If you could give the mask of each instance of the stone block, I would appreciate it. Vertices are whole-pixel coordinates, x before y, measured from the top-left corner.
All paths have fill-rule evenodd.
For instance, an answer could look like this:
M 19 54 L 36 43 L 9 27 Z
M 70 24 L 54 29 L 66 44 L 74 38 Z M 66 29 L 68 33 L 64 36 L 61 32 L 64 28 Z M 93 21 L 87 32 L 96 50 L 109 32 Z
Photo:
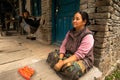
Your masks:
M 104 56 L 110 53 L 110 52 L 108 48 L 104 48 L 94 47 L 94 53 L 95 59 L 100 61 L 101 63 L 103 61 L 103 57 L 106 57 Z
M 90 22 L 91 25 L 95 25 L 96 21 L 95 23 L 95 19 L 91 18 L 89 18 Z
M 105 49 L 101 49 L 96 47 L 94 47 L 94 55 L 96 60 L 100 60 L 101 56 L 101 52 L 105 51 Z
M 99 67 L 102 72 L 103 72 L 103 76 L 105 76 L 105 73 L 106 75 L 109 70 L 110 70 L 110 66 L 112 66 L 108 64 L 110 64 L 110 62 L 108 63 L 100 63 Z
M 119 7 L 120 5 L 120 1 L 116 4 L 118 4 Z
M 95 8 L 88 8 L 83 10 L 84 11 L 86 11 L 88 13 L 95 13 Z
M 107 42 L 106 38 L 100 37 L 95 36 L 95 38 L 94 36 L 95 42 L 104 43 L 102 42 Z M 104 34 L 104 33 L 103 32 L 103 34 Z
M 104 24 L 105 25 L 109 23 L 107 22 L 111 19 L 95 19 L 95 24 L 99 25 L 103 25 Z
M 101 12 L 112 12 L 113 10 L 114 9 L 110 6 L 100 6 L 102 7 L 97 7 L 97 11 L 98 13 Z
M 97 37 L 101 38 L 110 37 L 112 33 L 108 31 L 106 32 L 96 32 L 96 34 L 94 35 L 97 39 Z
M 89 14 L 90 18 L 97 19 L 110 19 L 111 15 L 111 14 L 107 12 L 108 13 L 97 13 Z
M 116 3 L 119 3 L 120 1 L 118 0 L 112 0 Z
M 98 0 L 95 2 L 96 6 L 96 7 L 103 6 L 109 6 L 110 4 L 111 3 L 107 0 Z
M 109 29 L 107 25 L 90 25 L 89 29 L 90 27 L 90 30 L 95 31 L 103 31 L 101 32 L 105 31 L 108 31 Z
M 111 14 L 111 19 L 116 20 L 120 20 L 120 17 L 116 16 L 115 14 Z
M 89 1 L 87 0 L 80 0 L 80 5 L 85 4 Z
M 90 13 L 89 15 L 90 19 L 110 19 L 111 15 L 110 13 L 91 13 L 93 14 Z
M 93 2 L 89 3 L 88 4 L 88 8 L 95 8 L 95 3 Z M 88 1 L 89 1 L 90 0 L 88 0 Z M 93 1 L 94 0 L 92 0 L 92 1 Z
M 96 67 L 95 66 L 91 69 L 89 69 L 91 70 L 79 79 L 80 80 L 95 80 L 96 78 L 100 78 L 102 76 L 102 72 Z
M 91 3 L 97 1 L 95 0 L 88 0 L 88 3 Z
M 117 4 L 113 4 L 114 9 L 118 10 L 120 13 L 120 8 Z
M 100 48 L 105 48 L 109 47 L 109 43 L 108 42 L 104 43 L 99 43 L 97 40 L 95 43 L 95 47 Z
M 86 4 L 82 4 L 84 5 L 80 5 L 80 9 L 83 10 L 88 8 L 88 5 Z
M 112 14 L 114 14 L 119 17 L 120 17 L 120 11 L 114 10 L 114 13 Z
M 102 72 L 103 72 L 103 76 L 107 76 L 106 75 L 114 64 L 111 63 L 111 58 L 109 56 L 105 55 L 107 57 L 104 57 L 104 61 L 99 64 L 99 67 Z

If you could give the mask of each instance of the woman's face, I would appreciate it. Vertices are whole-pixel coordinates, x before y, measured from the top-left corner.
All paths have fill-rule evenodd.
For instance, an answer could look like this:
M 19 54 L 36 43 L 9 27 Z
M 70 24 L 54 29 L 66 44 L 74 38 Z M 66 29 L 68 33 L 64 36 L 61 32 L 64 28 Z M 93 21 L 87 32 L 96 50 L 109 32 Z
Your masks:
M 72 23 L 74 28 L 77 29 L 83 29 L 86 23 L 86 20 L 83 21 L 82 18 L 81 14 L 78 12 L 74 15 Z

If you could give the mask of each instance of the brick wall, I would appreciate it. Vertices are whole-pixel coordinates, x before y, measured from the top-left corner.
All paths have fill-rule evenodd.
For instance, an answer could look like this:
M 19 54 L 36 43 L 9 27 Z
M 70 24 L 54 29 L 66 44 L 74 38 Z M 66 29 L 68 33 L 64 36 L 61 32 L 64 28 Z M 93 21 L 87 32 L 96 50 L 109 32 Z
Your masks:
M 118 0 L 80 0 L 81 2 L 80 1 L 81 6 L 80 4 L 80 9 L 88 12 L 90 17 L 91 22 L 91 26 L 88 27 L 93 31 L 94 31 L 95 35 L 94 33 L 95 43 L 94 47 L 95 57 L 95 65 L 98 66 L 103 73 L 103 75 L 107 73 L 111 67 L 117 60 L 118 58 L 119 60 L 120 54 L 119 56 L 120 51 L 120 47 L 119 43 L 120 45 L 119 39 L 120 41 L 120 1 Z

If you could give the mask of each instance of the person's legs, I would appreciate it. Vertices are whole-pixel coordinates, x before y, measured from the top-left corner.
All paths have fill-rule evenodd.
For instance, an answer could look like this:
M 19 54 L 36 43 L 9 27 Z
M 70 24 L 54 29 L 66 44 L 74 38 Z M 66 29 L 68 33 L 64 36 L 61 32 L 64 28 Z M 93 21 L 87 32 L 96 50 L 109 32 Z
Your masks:
M 61 69 L 59 72 L 56 73 L 60 76 L 62 77 L 60 78 L 67 78 L 64 80 L 78 80 L 78 78 L 82 76 L 82 74 L 83 76 L 86 71 L 86 66 L 84 61 L 82 60 L 78 60 L 80 61 L 76 61 L 69 63 L 65 64 Z M 50 52 L 46 61 L 51 67 L 52 69 L 57 62 L 58 62 L 59 58 L 59 52 L 57 49 L 56 51 Z M 63 59 L 69 58 L 68 57 L 72 54 L 69 54 L 65 55 L 65 57 Z
M 30 26 L 29 25 L 25 25 L 24 28 L 24 30 L 28 33 L 26 34 L 30 35 Z
M 65 64 L 62 68 L 60 72 L 60 74 L 69 79 L 70 80 L 78 80 L 78 78 L 82 76 L 85 72 L 86 68 L 83 60 L 78 60 L 80 61 L 77 61 Z
M 36 30 L 37 29 L 31 26 L 30 27 L 30 34 L 31 38 L 29 39 L 34 40 L 36 40 L 36 35 L 35 34 Z
M 25 32 L 27 32 L 27 39 L 31 39 L 32 35 L 31 32 L 30 25 L 26 24 L 23 29 L 24 29 Z
M 21 23 L 20 24 L 22 35 L 24 31 L 28 34 L 26 35 L 30 35 L 30 33 L 31 29 L 30 31 L 30 25 L 29 25 L 24 22 L 23 22 Z
M 52 69 L 57 62 L 58 62 L 59 58 L 58 59 L 59 53 L 59 51 L 57 50 L 54 51 L 49 53 L 48 57 L 46 61 L 50 66 Z

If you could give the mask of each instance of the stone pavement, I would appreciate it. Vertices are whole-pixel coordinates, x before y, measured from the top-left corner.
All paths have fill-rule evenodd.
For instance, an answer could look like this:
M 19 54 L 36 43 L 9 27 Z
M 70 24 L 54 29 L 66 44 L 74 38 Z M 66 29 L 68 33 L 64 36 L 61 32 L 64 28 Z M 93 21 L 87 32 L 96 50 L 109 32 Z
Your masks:
M 47 57 L 47 56 L 49 52 L 54 50 L 55 49 L 59 47 L 52 45 L 48 45 L 42 44 L 36 41 L 32 41 L 27 39 L 23 36 L 11 36 L 9 37 L 0 37 L 0 73 L 5 71 L 17 68 L 23 66 L 31 64 L 40 60 Z
M 20 68 L 27 65 L 31 67 L 35 70 L 35 74 L 32 76 L 31 80 L 61 80 L 56 74 L 48 65 L 45 61 L 47 57 L 48 53 L 54 50 L 60 48 L 57 46 L 53 45 L 49 45 L 43 44 L 35 40 L 36 41 L 29 40 L 24 37 L 25 36 L 12 36 L 4 37 L 0 37 L 0 80 L 23 80 L 25 79 L 21 77 L 18 72 L 18 68 Z M 94 68 L 81 78 L 78 80 L 94 80 L 94 77 L 98 77 L 101 76 L 102 73 L 95 67 L 92 67 Z

